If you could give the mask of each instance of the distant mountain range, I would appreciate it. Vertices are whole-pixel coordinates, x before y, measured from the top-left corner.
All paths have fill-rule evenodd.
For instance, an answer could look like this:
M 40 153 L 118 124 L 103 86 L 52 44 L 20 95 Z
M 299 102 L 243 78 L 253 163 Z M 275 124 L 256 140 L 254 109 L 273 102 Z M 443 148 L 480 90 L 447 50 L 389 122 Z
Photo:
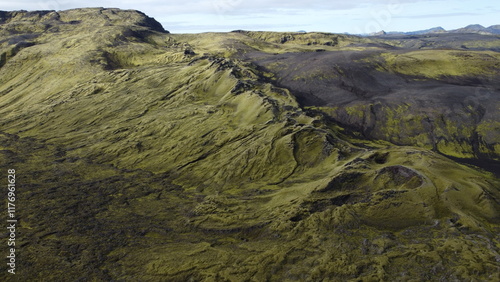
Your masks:
M 490 35 L 500 35 L 500 25 L 494 25 L 489 27 L 485 27 L 481 25 L 477 24 L 472 24 L 474 25 L 469 25 L 463 28 L 452 30 L 446 30 L 441 27 L 436 27 L 429 29 L 417 31 L 407 32 L 399 32 L 395 31 L 389 32 L 382 31 L 375 33 L 369 35 L 373 36 L 394 35 L 415 35 L 443 33 L 470 33 Z

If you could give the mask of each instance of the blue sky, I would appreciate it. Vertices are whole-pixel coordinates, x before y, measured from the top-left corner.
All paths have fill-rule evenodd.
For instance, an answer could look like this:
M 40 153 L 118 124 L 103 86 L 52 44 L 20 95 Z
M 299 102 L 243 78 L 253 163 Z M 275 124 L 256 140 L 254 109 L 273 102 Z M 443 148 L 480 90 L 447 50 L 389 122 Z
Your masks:
M 24 0 L 8 1 L 0 0 L 0 10 L 60 10 L 87 7 L 109 7 L 140 10 L 159 21 L 168 30 L 173 33 L 192 33 L 214 31 L 229 31 L 237 29 L 275 31 L 317 31 L 343 33 L 370 33 L 382 30 L 389 31 L 411 31 L 440 26 L 446 29 L 455 29 L 471 24 L 480 24 L 486 26 L 500 24 L 500 5 L 496 4 L 497 0 L 464 0 L 460 1 L 440 0 L 332 0 L 328 1 L 318 0 L 301 1 L 287 0 L 197 0 L 190 1 L 168 0 L 143 0 L 139 1 L 121 0 L 84 1 L 76 0 Z

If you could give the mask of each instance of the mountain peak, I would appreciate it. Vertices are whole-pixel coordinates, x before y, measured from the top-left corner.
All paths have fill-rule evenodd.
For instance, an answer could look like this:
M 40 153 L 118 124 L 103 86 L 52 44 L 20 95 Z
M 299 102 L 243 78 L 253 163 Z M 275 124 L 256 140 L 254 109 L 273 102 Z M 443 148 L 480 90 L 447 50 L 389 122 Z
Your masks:
M 437 33 L 442 33 L 446 32 L 446 30 L 440 26 L 438 27 L 436 27 L 425 30 L 418 31 L 412 32 L 407 33 L 407 34 L 416 35 L 420 34 Z
M 479 24 L 472 24 L 467 26 L 464 28 L 469 29 L 475 29 L 480 30 L 485 29 L 485 27 Z

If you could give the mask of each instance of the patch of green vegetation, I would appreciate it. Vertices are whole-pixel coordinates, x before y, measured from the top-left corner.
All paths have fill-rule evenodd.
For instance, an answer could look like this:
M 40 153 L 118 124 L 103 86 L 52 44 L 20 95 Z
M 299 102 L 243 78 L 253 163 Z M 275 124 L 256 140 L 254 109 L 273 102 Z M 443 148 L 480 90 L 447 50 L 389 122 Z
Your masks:
M 463 42 L 462 47 L 464 47 L 468 49 L 481 48 L 492 49 L 496 49 L 500 48 L 500 42 L 497 36 L 497 40 L 493 40 L 485 41 L 487 40 L 482 41 L 478 40 L 474 41 L 467 41 Z
M 477 126 L 477 130 L 478 134 L 482 140 L 483 141 L 489 144 L 494 144 L 494 147 L 493 152 L 498 156 L 500 152 L 498 149 L 499 148 L 498 144 L 497 144 L 500 137 L 500 122 L 496 121 L 488 120 L 484 120 Z M 484 148 L 483 152 L 488 152 L 488 148 Z
M 484 75 L 494 75 L 500 68 L 499 53 L 488 51 L 469 51 L 447 50 L 423 50 L 421 51 L 411 51 L 400 54 L 396 53 L 383 53 L 382 56 L 386 62 L 386 67 L 391 71 L 411 76 L 437 79 L 449 76 L 457 76 L 462 77 Z

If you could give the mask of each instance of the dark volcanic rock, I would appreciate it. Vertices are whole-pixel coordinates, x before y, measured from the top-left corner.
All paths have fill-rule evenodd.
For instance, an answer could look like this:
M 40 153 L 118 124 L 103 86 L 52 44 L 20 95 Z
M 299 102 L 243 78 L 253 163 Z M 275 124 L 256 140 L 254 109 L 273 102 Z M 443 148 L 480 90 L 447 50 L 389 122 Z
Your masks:
M 423 178 L 418 173 L 411 169 L 400 165 L 392 166 L 385 167 L 378 172 L 374 182 L 380 182 L 386 189 L 393 188 L 415 189 L 423 184 Z
M 288 53 L 276 55 L 248 54 L 247 57 L 259 66 L 276 74 L 276 83 L 291 90 L 301 104 L 307 107 L 319 107 L 336 121 L 355 131 L 361 132 L 365 137 L 385 140 L 404 145 L 416 145 L 435 150 L 447 155 L 464 158 L 476 158 L 496 160 L 500 159 L 500 135 L 492 132 L 499 132 L 500 80 L 498 73 L 500 69 L 500 58 L 497 53 L 474 51 L 415 50 L 339 51 L 297 53 Z M 475 38 L 481 35 L 470 35 Z M 393 41 L 400 42 L 399 38 Z

